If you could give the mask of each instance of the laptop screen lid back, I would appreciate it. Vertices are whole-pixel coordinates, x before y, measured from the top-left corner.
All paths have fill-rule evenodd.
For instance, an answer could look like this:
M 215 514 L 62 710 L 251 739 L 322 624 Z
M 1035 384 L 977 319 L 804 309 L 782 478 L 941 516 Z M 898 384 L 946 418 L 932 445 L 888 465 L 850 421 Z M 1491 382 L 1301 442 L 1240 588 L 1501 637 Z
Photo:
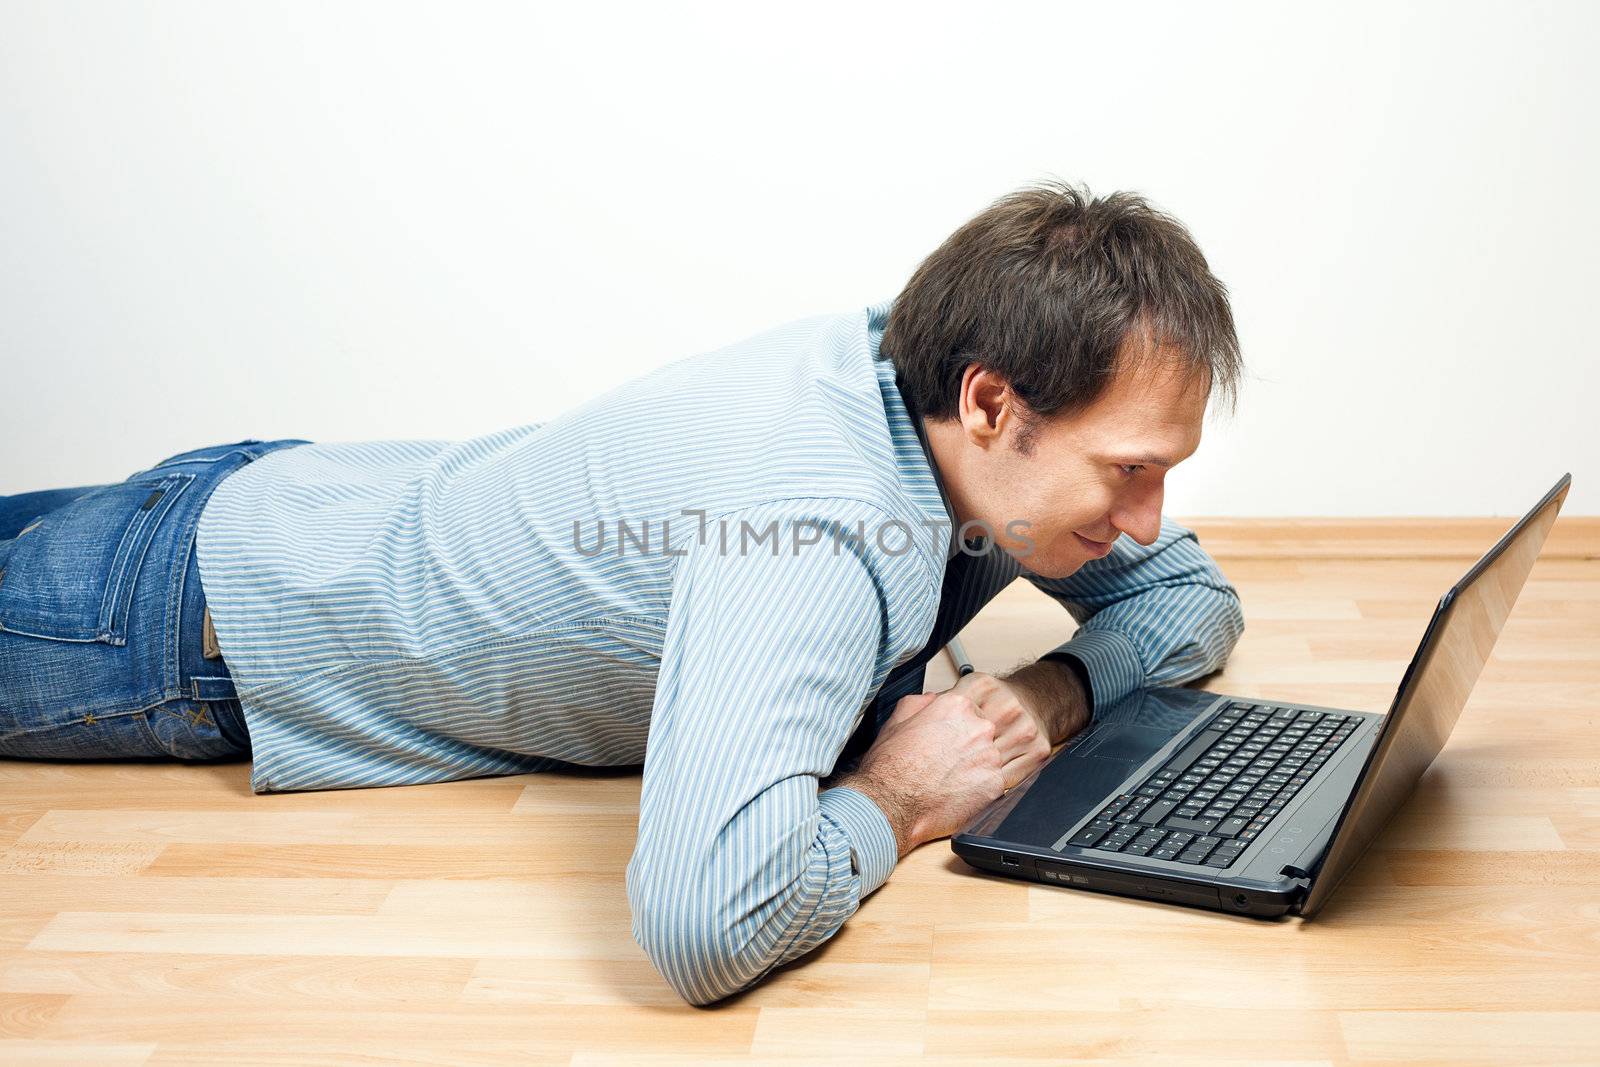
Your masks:
M 1544 497 L 1442 597 L 1402 681 L 1355 790 L 1340 819 L 1300 914 L 1308 918 L 1316 913 L 1404 801 L 1447 741 L 1543 546 L 1570 487 L 1570 474 L 1564 474 Z

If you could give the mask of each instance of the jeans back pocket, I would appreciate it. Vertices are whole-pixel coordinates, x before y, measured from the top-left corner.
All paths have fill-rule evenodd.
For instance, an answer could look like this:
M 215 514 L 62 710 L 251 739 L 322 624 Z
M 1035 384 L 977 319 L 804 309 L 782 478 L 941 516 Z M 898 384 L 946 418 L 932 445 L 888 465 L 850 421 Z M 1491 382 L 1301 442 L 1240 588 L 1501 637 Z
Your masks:
M 151 473 L 92 491 L 51 512 L 14 538 L 0 583 L 0 628 L 17 634 L 64 641 L 98 641 L 120 646 L 126 644 L 128 619 L 139 574 L 147 552 L 162 521 L 195 476 L 188 473 Z

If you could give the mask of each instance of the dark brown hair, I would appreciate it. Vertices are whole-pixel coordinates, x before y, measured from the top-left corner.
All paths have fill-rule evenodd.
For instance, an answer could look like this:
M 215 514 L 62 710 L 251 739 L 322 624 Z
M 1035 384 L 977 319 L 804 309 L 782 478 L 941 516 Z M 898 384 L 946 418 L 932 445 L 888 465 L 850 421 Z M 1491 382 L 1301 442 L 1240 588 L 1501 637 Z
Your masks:
M 975 361 L 1003 377 L 1026 407 L 1021 417 L 1025 441 L 1035 418 L 1074 414 L 1093 404 L 1116 374 L 1174 358 L 1234 406 L 1242 363 L 1225 286 L 1213 275 L 1187 228 L 1134 193 L 1116 192 L 1097 198 L 1067 182 L 1048 181 L 1008 194 L 959 228 L 919 266 L 892 306 L 879 351 L 894 362 L 906 404 L 930 419 L 955 417 L 964 367 Z

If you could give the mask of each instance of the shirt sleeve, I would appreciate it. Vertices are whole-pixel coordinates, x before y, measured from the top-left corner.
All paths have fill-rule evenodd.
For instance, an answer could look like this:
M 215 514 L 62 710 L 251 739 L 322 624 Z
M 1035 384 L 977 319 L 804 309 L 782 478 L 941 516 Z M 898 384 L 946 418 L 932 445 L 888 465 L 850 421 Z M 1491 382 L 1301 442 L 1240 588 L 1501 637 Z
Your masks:
M 1081 626 L 1070 640 L 1043 656 L 1079 664 L 1088 678 L 1092 708 L 1096 714 L 1138 688 L 1183 683 L 1220 669 L 1243 633 L 1244 621 L 1239 595 L 1192 531 L 1163 516 L 1157 540 L 1147 547 L 1125 536 L 1118 538 L 1108 556 L 1090 561 L 1067 578 L 1050 579 L 1022 571 L 1034 585 L 1061 603 Z
M 841 521 L 803 520 L 813 524 L 795 536 L 801 511 L 790 505 L 749 508 L 704 526 L 705 543 L 692 539 L 677 564 L 643 771 L 638 839 L 626 876 L 634 936 L 667 982 L 689 1003 L 708 1004 L 756 983 L 775 967 L 813 949 L 833 935 L 869 894 L 887 879 L 898 858 L 893 830 L 883 812 L 866 795 L 843 786 L 818 792 L 819 780 L 830 774 L 869 696 L 890 621 L 931 589 L 902 578 L 923 563 L 886 566 L 880 553 L 868 555 L 841 535 L 865 528 L 868 539 L 883 513 L 868 507 Z M 778 532 L 773 547 L 740 545 L 744 526 L 763 533 L 770 525 Z M 814 528 L 824 531 L 821 542 L 793 547 Z

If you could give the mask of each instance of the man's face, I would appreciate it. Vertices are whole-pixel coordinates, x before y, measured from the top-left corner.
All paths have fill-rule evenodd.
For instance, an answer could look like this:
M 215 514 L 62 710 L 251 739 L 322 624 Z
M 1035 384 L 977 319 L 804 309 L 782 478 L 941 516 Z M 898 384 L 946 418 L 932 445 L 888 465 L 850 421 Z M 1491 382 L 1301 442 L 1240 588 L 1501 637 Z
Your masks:
M 1153 544 L 1159 533 L 1166 470 L 1198 450 L 1208 390 L 1203 381 L 1167 362 L 1121 374 L 1091 407 L 1075 415 L 1035 420 L 1031 433 L 1025 434 L 1016 399 L 1002 381 L 981 367 L 969 366 L 964 384 L 960 419 L 945 428 L 959 446 L 957 480 L 967 519 L 980 518 L 994 531 L 996 542 L 1027 570 L 1046 578 L 1067 577 L 1091 560 L 1109 553 L 1110 543 L 1125 534 L 1141 544 Z M 1006 527 L 1017 519 L 1015 536 Z

